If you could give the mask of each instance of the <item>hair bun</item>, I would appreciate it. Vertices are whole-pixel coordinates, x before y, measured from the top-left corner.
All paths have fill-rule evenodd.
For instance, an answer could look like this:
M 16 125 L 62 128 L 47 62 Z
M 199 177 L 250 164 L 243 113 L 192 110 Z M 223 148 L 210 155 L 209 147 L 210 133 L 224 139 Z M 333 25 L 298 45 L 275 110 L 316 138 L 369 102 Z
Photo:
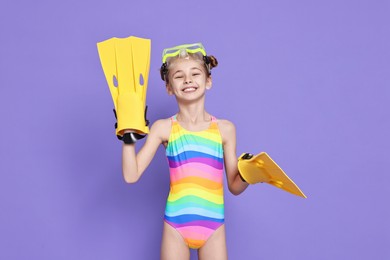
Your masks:
M 215 67 L 217 67 L 218 63 L 217 59 L 213 56 L 211 55 L 209 56 L 208 56 L 210 63 L 209 62 L 210 66 L 210 70 L 211 69 Z

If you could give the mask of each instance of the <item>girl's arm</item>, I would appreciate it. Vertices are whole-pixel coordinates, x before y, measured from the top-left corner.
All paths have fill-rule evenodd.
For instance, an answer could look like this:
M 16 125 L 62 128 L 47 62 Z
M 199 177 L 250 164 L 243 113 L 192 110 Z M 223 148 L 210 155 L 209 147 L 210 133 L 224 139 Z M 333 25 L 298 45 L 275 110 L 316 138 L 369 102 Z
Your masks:
M 170 121 L 166 119 L 155 121 L 155 123 L 151 127 L 145 143 L 138 153 L 136 155 L 135 148 L 135 144 L 123 144 L 122 155 L 122 161 L 123 177 L 127 183 L 133 183 L 137 182 L 143 173 L 150 163 L 154 156 L 158 148 L 158 146 L 167 140 L 167 136 L 169 136 L 170 126 Z
M 241 180 L 238 169 L 237 165 L 238 161 L 236 151 L 236 133 L 234 124 L 229 121 L 225 120 L 219 120 L 219 127 L 223 140 L 224 156 L 225 170 L 227 175 L 228 187 L 231 193 L 235 195 L 239 195 L 247 188 L 249 184 Z

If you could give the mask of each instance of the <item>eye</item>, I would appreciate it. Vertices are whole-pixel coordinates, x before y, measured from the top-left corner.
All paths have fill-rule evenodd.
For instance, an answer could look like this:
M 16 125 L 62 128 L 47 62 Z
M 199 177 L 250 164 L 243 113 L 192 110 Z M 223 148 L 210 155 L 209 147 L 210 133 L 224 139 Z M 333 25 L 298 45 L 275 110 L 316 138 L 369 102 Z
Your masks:
M 191 75 L 196 76 L 200 75 L 200 73 L 194 73 Z
M 175 76 L 174 79 L 180 79 L 184 77 L 181 75 L 177 75 L 179 76 Z

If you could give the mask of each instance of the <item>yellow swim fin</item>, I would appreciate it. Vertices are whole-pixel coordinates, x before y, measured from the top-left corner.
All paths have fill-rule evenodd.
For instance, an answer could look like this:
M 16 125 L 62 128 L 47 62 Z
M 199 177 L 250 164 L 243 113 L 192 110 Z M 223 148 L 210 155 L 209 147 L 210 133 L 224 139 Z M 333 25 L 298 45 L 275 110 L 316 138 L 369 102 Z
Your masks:
M 146 97 L 149 73 L 151 45 L 151 40 L 147 39 L 131 36 L 127 38 L 113 38 L 97 43 L 97 46 L 104 73 L 111 93 L 117 116 L 117 121 L 116 136 L 122 136 L 125 129 L 132 129 L 140 133 L 145 134 L 149 133 L 148 122 L 146 119 Z
M 244 153 L 239 157 L 238 162 L 238 168 L 241 176 L 246 182 L 250 184 L 254 184 L 260 182 L 264 182 L 291 193 L 295 195 L 307 198 L 304 194 L 299 188 L 284 172 L 271 158 L 267 153 L 263 152 L 257 155 L 253 155 L 248 153 Z

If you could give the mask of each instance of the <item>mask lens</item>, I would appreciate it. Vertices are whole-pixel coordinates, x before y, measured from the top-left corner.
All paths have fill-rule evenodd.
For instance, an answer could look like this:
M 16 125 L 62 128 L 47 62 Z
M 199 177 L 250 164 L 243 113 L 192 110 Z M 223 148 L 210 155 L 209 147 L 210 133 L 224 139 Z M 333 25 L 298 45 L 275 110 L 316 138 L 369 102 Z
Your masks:
M 196 43 L 194 44 L 190 44 L 182 45 L 171 48 L 165 49 L 163 52 L 163 63 L 168 61 L 170 58 L 178 56 L 182 58 L 188 58 L 188 53 L 195 54 L 199 54 L 199 58 L 206 55 L 206 53 L 202 44 L 200 43 Z

